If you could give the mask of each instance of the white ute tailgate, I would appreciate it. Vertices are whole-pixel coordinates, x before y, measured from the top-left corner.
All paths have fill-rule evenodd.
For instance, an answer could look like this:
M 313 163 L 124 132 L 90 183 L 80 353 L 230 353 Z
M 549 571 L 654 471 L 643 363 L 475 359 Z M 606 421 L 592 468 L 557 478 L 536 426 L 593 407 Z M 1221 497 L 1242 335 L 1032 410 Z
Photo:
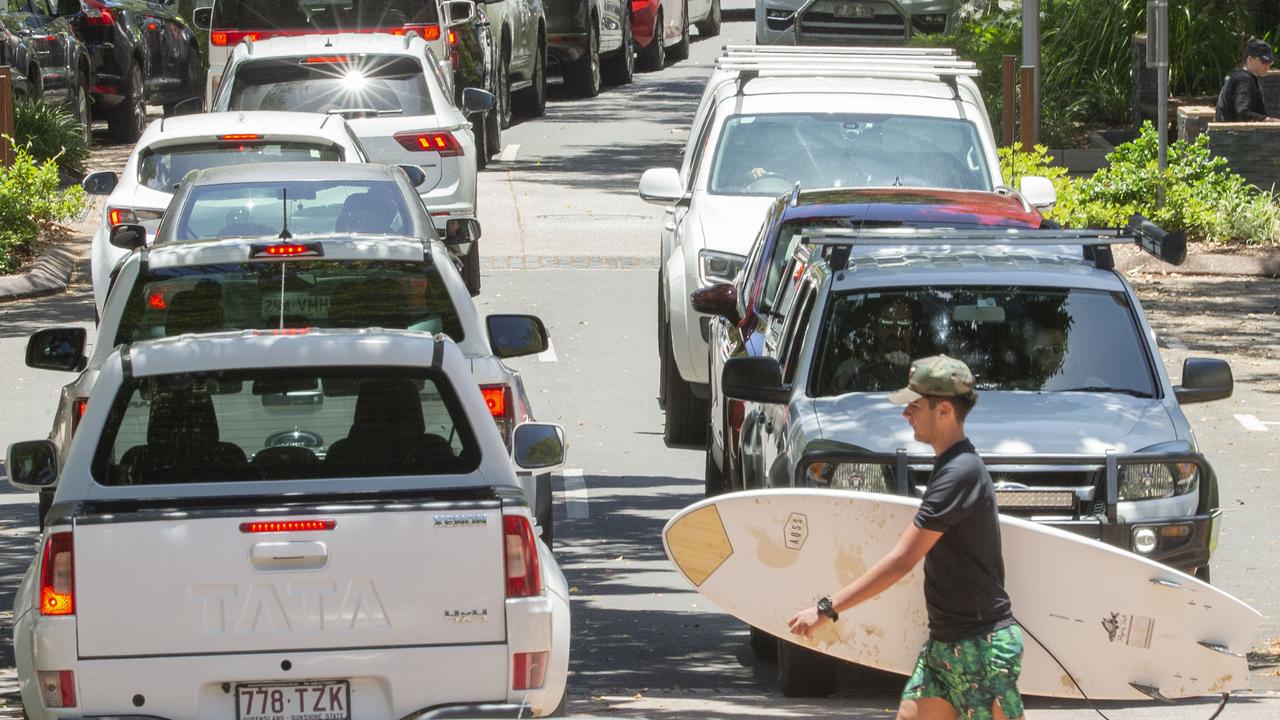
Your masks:
M 81 658 L 290 650 L 327 650 L 505 642 L 504 535 L 500 507 L 450 509 L 407 503 L 379 512 L 316 512 L 303 515 L 192 517 L 131 522 L 124 516 L 87 519 L 76 524 L 74 532 L 79 654 Z M 333 519 L 333 530 L 272 533 L 244 533 L 242 522 Z M 484 617 L 483 621 L 459 621 L 459 617 Z

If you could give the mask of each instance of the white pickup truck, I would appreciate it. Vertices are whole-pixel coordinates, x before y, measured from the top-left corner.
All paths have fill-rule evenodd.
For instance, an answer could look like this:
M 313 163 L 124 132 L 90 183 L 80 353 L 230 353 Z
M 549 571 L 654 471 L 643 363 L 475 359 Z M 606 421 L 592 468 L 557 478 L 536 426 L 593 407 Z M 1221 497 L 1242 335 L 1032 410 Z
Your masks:
M 534 535 L 531 514 L 514 473 L 563 463 L 563 431 L 556 425 L 525 423 L 515 427 L 510 457 L 461 351 L 443 335 L 381 330 L 306 331 L 286 329 L 184 336 L 123 346 L 106 361 L 67 457 L 38 553 L 22 581 L 14 601 L 15 654 L 25 712 L 31 719 L 77 717 L 226 718 L 265 720 L 545 716 L 563 704 L 569 654 L 569 609 L 566 583 L 548 548 Z M 11 482 L 30 488 L 57 478 L 55 446 L 44 440 L 13 444 L 6 459 Z M 315 447 L 293 442 L 299 430 L 324 441 Z

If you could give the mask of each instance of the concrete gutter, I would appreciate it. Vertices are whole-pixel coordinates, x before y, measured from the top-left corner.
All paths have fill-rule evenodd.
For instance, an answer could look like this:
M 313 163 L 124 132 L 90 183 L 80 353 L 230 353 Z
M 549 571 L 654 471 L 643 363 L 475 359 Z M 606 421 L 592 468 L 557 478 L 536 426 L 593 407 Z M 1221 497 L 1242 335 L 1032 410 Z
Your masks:
M 65 291 L 78 261 L 78 244 L 73 241 L 47 245 L 31 266 L 24 272 L 12 275 L 0 276 L 0 302 L 41 296 L 59 293 Z
M 1280 248 L 1259 249 L 1255 252 L 1230 254 L 1222 253 L 1203 253 L 1189 254 L 1183 265 L 1171 266 L 1148 254 L 1135 248 L 1127 252 L 1116 252 L 1115 261 L 1116 269 L 1124 273 L 1141 272 L 1175 273 L 1185 275 L 1223 275 L 1269 277 L 1273 278 L 1280 277 Z

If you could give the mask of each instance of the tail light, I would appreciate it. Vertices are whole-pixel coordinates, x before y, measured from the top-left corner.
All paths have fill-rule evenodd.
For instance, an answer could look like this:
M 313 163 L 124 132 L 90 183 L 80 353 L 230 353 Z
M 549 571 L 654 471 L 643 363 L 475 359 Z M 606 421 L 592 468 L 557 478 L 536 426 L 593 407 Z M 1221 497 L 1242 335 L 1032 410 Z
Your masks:
M 120 207 L 110 207 L 107 212 L 110 227 L 114 227 L 121 224 L 137 223 L 149 220 L 160 220 L 163 216 L 163 210 Z
M 464 154 L 463 148 L 455 137 L 449 132 L 428 131 L 416 132 L 407 132 L 397 133 L 394 137 L 396 141 L 408 150 L 413 151 L 435 152 L 444 157 L 460 156 Z
M 440 26 L 436 24 L 426 24 L 420 25 L 410 24 L 399 28 L 390 30 L 391 34 L 401 36 L 405 35 L 409 32 L 415 32 L 425 40 L 430 41 L 438 40 L 441 33 Z
M 115 23 L 112 10 L 103 4 L 92 0 L 85 0 L 83 4 L 83 8 L 87 24 L 93 26 L 113 26 Z
M 255 42 L 264 38 L 263 33 L 259 32 L 233 31 L 223 31 L 214 31 L 210 33 L 210 44 L 216 46 L 232 46 L 236 45 L 246 38 Z
M 529 518 L 519 515 L 504 515 L 506 583 L 506 598 L 534 597 L 541 594 L 540 568 L 536 543 Z
M 46 707 L 76 707 L 76 698 L 73 672 L 68 670 L 58 670 L 54 671 L 38 671 L 39 684 Z
M 450 29 L 447 36 L 447 42 L 449 49 L 449 54 L 452 67 L 456 71 L 460 66 L 460 58 L 457 46 L 457 36 L 454 30 Z
M 74 435 L 83 416 L 87 405 L 87 398 L 77 398 L 72 402 L 71 421 L 71 435 Z
M 499 430 L 505 445 L 510 446 L 510 437 L 514 423 L 514 411 L 510 386 L 506 384 L 480 385 L 483 398 Z
M 512 690 L 529 690 L 542 688 L 545 682 L 546 666 L 549 653 L 548 651 L 529 653 L 515 653 L 512 657 L 513 676 L 512 685 Z
M 47 616 L 74 615 L 74 578 L 73 537 L 71 532 L 58 532 L 50 535 L 45 544 L 42 560 L 41 573 L 41 614 Z

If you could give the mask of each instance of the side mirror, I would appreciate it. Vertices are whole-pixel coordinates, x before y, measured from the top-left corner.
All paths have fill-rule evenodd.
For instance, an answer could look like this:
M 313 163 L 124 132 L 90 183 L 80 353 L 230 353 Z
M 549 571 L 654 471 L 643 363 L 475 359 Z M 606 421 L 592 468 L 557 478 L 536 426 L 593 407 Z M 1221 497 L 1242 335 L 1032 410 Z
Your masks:
M 117 173 L 112 171 L 100 171 L 89 174 L 85 177 L 81 184 L 86 194 L 93 195 L 109 195 L 117 186 L 119 182 L 119 177 Z
M 495 98 L 493 94 L 487 91 L 477 88 L 464 88 L 462 95 L 462 109 L 465 115 L 471 115 L 477 113 L 491 111 L 495 103 Z
M 526 422 L 517 425 L 513 431 L 512 448 L 512 458 L 517 468 L 523 470 L 538 470 L 562 465 L 565 458 L 564 432 L 561 426 L 555 424 Z
M 727 360 L 723 370 L 722 387 L 726 396 L 735 399 L 771 404 L 785 404 L 790 398 L 790 391 L 783 387 L 781 367 L 776 359 L 769 357 L 740 357 Z
M 1039 176 L 1024 176 L 1020 182 L 1020 192 L 1030 205 L 1040 210 L 1049 210 L 1056 204 L 1056 191 L 1052 183 L 1047 177 Z
M 176 116 L 194 114 L 200 114 L 203 110 L 204 99 L 200 97 L 191 97 L 178 102 L 174 106 L 172 114 Z
M 146 230 L 142 225 L 134 224 L 121 224 L 112 228 L 109 238 L 110 244 L 115 247 L 130 251 L 144 246 L 146 241 Z
M 1233 376 L 1230 366 L 1226 361 L 1210 358 L 1188 358 L 1184 360 L 1181 385 L 1174 387 L 1175 397 L 1180 404 L 1187 404 L 1214 401 L 1230 397 L 1233 392 Z
M 426 181 L 427 177 L 425 172 L 418 165 L 406 164 L 400 164 L 395 167 L 400 168 L 406 175 L 411 185 L 416 188 Z
M 57 452 L 53 443 L 47 440 L 39 440 L 14 443 L 8 447 L 6 460 L 6 466 L 10 484 L 19 489 L 33 491 L 55 485 L 57 481 Z
M 212 25 L 212 12 L 213 8 L 210 6 L 208 7 L 202 7 L 194 9 L 192 13 L 192 23 L 198 29 L 207 31 L 211 29 Z
M 533 355 L 546 351 L 549 346 L 549 337 L 544 324 L 538 317 L 532 315 L 496 314 L 486 317 L 486 325 L 490 339 L 491 348 L 497 358 L 509 358 Z
M 453 255 L 460 257 L 469 253 L 473 241 L 479 239 L 481 232 L 481 226 L 478 220 L 472 219 L 454 219 L 447 222 L 443 238 L 443 242 Z
M 692 308 L 699 313 L 721 317 L 725 319 L 732 324 L 737 325 L 741 319 L 738 313 L 737 300 L 737 287 L 730 283 L 720 282 L 692 292 L 690 296 Z
M 445 11 L 446 24 L 451 25 L 462 25 L 470 23 L 475 19 L 477 12 L 476 4 L 471 0 L 450 0 L 442 4 Z
M 639 194 L 642 200 L 653 204 L 668 205 L 679 201 L 684 195 L 684 190 L 681 184 L 678 171 L 674 168 L 651 168 L 644 171 L 641 177 L 639 185 Z
M 26 350 L 26 365 L 33 368 L 58 371 L 79 372 L 88 364 L 84 352 L 87 339 L 87 331 L 80 327 L 58 327 L 36 331 L 29 338 Z

